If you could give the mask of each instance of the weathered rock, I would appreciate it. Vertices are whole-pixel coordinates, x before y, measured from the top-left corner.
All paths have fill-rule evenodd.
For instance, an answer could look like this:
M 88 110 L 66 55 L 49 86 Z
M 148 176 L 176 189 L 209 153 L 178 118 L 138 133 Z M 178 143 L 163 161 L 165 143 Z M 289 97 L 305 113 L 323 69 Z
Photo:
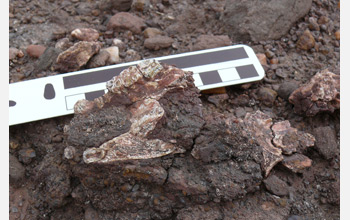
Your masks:
M 15 186 L 19 186 L 21 182 L 24 178 L 25 174 L 25 169 L 21 163 L 17 160 L 17 158 L 10 154 L 9 155 L 9 176 L 10 184 Z
M 340 31 L 339 30 L 335 32 L 335 34 L 336 40 L 340 40 Z
M 229 96 L 225 93 L 226 94 L 222 94 L 212 95 L 208 97 L 208 101 L 214 104 L 218 107 L 220 107 L 220 105 L 222 105 L 225 101 L 225 100 L 229 99 Z
M 145 47 L 152 50 L 157 50 L 170 47 L 174 41 L 172 38 L 166 36 L 162 36 L 158 35 L 150 38 L 147 38 L 144 42 L 144 47 Z
M 150 4 L 149 0 L 133 0 L 132 7 L 131 5 L 132 9 L 142 12 L 145 11 Z
M 131 14 L 131 13 L 124 12 L 120 12 L 111 17 L 107 25 L 107 29 L 112 29 L 116 31 L 125 30 L 129 30 L 134 33 L 136 34 L 140 34 L 142 32 L 142 28 L 146 25 L 145 24 L 143 19 Z
M 81 42 L 76 43 L 71 47 L 67 50 L 59 54 L 56 61 L 55 65 L 55 69 L 58 71 L 63 72 L 70 72 L 79 70 L 82 66 L 86 64 L 93 55 L 99 52 L 101 46 L 97 43 L 93 42 L 79 41 Z
M 55 45 L 55 48 L 60 50 L 64 51 L 71 47 L 72 45 L 73 47 L 73 43 L 71 42 L 70 42 L 69 38 L 63 38 L 59 40 L 58 41 Z
M 118 63 L 120 58 L 119 57 L 119 48 L 116 46 L 111 46 L 113 47 L 109 47 L 102 50 L 105 51 L 109 53 L 109 57 L 107 61 L 108 64 L 114 64 Z
M 271 143 L 273 136 L 271 129 L 272 123 L 273 125 L 272 119 L 267 116 L 267 115 L 260 111 L 256 111 L 255 114 L 247 113 L 244 119 L 244 123 L 248 131 L 255 139 L 262 149 L 263 156 L 263 160 L 261 165 L 266 177 L 270 173 L 271 169 L 279 162 L 283 160 L 282 151 L 281 149 L 277 148 Z
M 263 65 L 267 66 L 267 60 L 266 55 L 262 53 L 259 53 L 255 55 L 258 57 L 258 58 L 261 65 Z
M 92 206 L 88 206 L 85 210 L 84 216 L 84 220 L 99 220 L 101 219 L 98 214 L 98 213 Z
M 98 148 L 93 148 L 87 149 L 84 153 L 84 161 L 87 163 L 110 163 L 114 161 L 122 160 L 156 158 L 172 153 L 177 153 L 182 152 L 181 147 L 190 147 L 193 141 L 193 136 L 199 133 L 199 129 L 203 124 L 201 117 L 200 108 L 193 106 L 200 103 L 198 96 L 198 91 L 195 87 L 190 73 L 181 70 L 171 66 L 162 66 L 156 61 L 147 60 L 141 63 L 137 66 L 130 67 L 111 80 L 107 82 L 108 93 L 92 101 L 83 100 L 76 103 L 74 109 L 77 116 L 76 122 L 72 121 L 71 125 L 65 129 L 68 134 L 68 139 L 71 143 L 76 144 L 84 143 L 89 146 L 95 146 L 101 144 L 100 140 L 107 141 Z M 173 109 L 170 109 L 169 102 L 167 97 L 171 98 L 174 104 L 180 99 L 188 99 L 194 101 L 185 103 L 187 109 L 192 108 L 191 113 L 178 114 L 178 117 L 184 117 L 179 124 L 176 119 L 171 117 Z M 93 120 L 104 121 L 112 121 L 108 118 L 100 119 L 107 114 L 114 114 L 121 111 L 125 112 L 117 114 L 119 118 L 108 127 L 100 128 L 105 123 L 97 124 L 93 124 Z M 93 119 L 89 124 L 94 125 L 89 133 L 79 128 L 80 121 L 80 120 L 86 118 L 86 114 Z M 187 87 L 189 91 L 181 97 L 173 98 L 178 90 Z M 168 141 L 180 136 L 173 136 L 177 134 L 184 134 L 174 142 L 181 148 Z M 114 138 L 107 138 L 100 135 L 100 130 L 109 136 L 113 133 Z M 100 136 L 95 143 L 89 141 L 93 135 Z M 115 131 L 107 134 L 106 129 L 112 129 Z M 121 106 L 115 107 L 119 105 L 128 105 L 127 109 Z M 155 132 L 158 128 L 161 132 Z M 118 129 L 114 128 L 116 124 Z M 113 108 L 116 112 L 112 112 Z
M 88 68 L 94 68 L 104 66 L 106 65 L 108 60 L 109 60 L 110 54 L 110 53 L 105 50 L 101 50 L 101 51 L 90 59 L 87 65 Z
M 71 32 L 71 36 L 81 41 L 94 41 L 98 40 L 99 36 L 99 32 L 97 30 L 90 28 L 77 28 Z
M 143 33 L 145 38 L 150 38 L 154 37 L 158 35 L 165 35 L 165 33 L 159 29 L 157 28 L 146 28 Z
M 320 31 L 320 28 L 318 22 L 317 24 L 317 19 L 313 17 L 310 17 L 309 20 L 310 25 L 309 23 L 309 29 L 312 30 Z
M 279 87 L 277 91 L 278 95 L 279 96 L 286 100 L 288 100 L 289 97 L 291 93 L 297 89 L 298 88 L 298 84 L 295 82 L 292 81 L 288 82 L 283 82 Z
M 15 48 L 9 48 L 9 60 L 12 60 L 16 58 L 17 57 L 21 58 L 21 57 L 25 56 L 24 55 L 22 51 Z
M 114 9 L 120 11 L 128 11 L 131 7 L 133 1 L 131 0 L 103 0 L 105 1 L 101 1 L 99 5 L 99 8 L 105 11 L 105 10 L 109 10 Z
M 193 47 L 193 50 L 200 50 L 214 48 L 219 47 L 228 46 L 232 45 L 232 41 L 230 39 L 227 35 L 200 35 L 196 41 Z
M 262 87 L 258 90 L 258 94 L 257 94 L 260 101 L 267 106 L 273 106 L 275 100 L 277 96 L 277 92 L 272 89 L 264 87 Z
M 46 47 L 42 45 L 29 45 L 26 50 L 27 54 L 32 57 L 37 58 L 38 58 L 43 54 L 46 49 Z
M 303 50 L 309 50 L 315 46 L 315 40 L 310 31 L 309 30 L 305 30 L 303 34 L 300 37 L 297 43 L 297 47 Z
M 275 195 L 280 196 L 284 196 L 288 195 L 289 191 L 288 190 L 288 185 L 282 180 L 276 176 L 274 175 L 270 175 L 268 178 L 263 181 L 265 185 L 266 189 Z
M 119 51 L 124 51 L 126 48 L 126 44 L 121 40 L 116 38 L 114 39 L 113 40 L 113 45 L 118 47 L 119 49 Z
M 64 157 L 67 159 L 73 159 L 76 153 L 76 149 L 72 146 L 69 146 L 65 148 L 64 151 Z
M 32 159 L 36 157 L 36 152 L 31 148 L 26 148 L 28 149 L 23 149 L 18 152 L 19 154 L 19 161 L 23 162 L 25 164 L 29 164 L 32 160 Z
M 294 104 L 294 109 L 295 113 L 300 114 L 304 114 L 307 116 L 313 116 L 320 112 L 334 112 L 335 110 L 340 108 L 340 76 L 329 72 L 327 69 L 317 73 L 314 77 L 312 77 L 309 83 L 299 88 L 292 93 L 289 98 L 290 103 Z
M 283 165 L 292 171 L 296 173 L 300 173 L 300 172 L 304 171 L 305 168 L 310 167 L 311 167 L 313 161 L 306 156 L 301 154 L 296 153 L 298 154 L 294 154 L 291 156 L 285 156 L 283 162 L 282 160 L 282 165 Z
M 325 158 L 328 160 L 334 157 L 338 154 L 337 143 L 336 137 L 334 131 L 335 130 L 328 126 L 326 127 L 320 127 L 316 128 L 312 131 L 315 136 L 316 140 L 315 147 L 320 154 Z
M 252 40 L 257 41 L 277 39 L 286 34 L 295 22 L 306 14 L 307 14 L 310 9 L 312 4 L 312 0 L 301 1 L 295 0 L 285 0 L 253 1 L 245 0 L 241 1 L 231 0 L 226 0 L 225 10 L 222 19 L 227 26 L 227 30 L 234 39 L 236 41 L 241 41 Z
M 45 51 L 40 57 L 37 62 L 33 71 L 35 73 L 41 73 L 42 71 L 47 70 L 51 68 L 52 64 L 54 64 L 58 56 L 61 51 L 60 50 L 53 47 L 48 47 Z
M 281 148 L 284 154 L 290 155 L 291 154 L 295 152 L 301 152 L 303 151 L 308 147 L 314 146 L 315 138 L 310 134 L 299 131 L 295 128 L 291 128 L 289 121 L 282 121 L 276 123 L 272 126 L 272 130 L 274 134 L 273 142 L 275 146 Z
M 211 204 L 207 204 L 205 205 L 199 205 L 192 207 L 187 207 L 180 210 L 177 215 L 176 220 L 181 220 L 208 219 L 208 220 L 221 219 L 223 218 L 223 214 L 221 212 L 219 207 L 215 205 Z

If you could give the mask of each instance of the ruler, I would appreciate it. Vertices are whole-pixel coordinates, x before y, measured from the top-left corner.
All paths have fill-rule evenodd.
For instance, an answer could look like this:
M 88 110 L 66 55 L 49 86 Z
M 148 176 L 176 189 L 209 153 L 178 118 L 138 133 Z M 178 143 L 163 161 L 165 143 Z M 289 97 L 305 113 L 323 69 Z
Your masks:
M 119 75 L 121 71 L 131 66 L 136 65 L 142 61 L 136 61 L 125 63 L 84 70 L 36 79 L 13 83 L 9 84 L 9 125 L 14 125 L 38 120 L 72 114 L 74 113 L 73 108 L 76 101 L 83 99 L 92 100 L 106 93 L 106 82 L 115 76 Z M 264 70 L 251 47 L 244 45 L 229 46 L 186 53 L 155 58 L 151 58 L 161 62 L 173 65 L 184 70 L 193 72 L 194 83 L 199 90 L 203 90 L 256 81 L 261 80 L 264 76 Z

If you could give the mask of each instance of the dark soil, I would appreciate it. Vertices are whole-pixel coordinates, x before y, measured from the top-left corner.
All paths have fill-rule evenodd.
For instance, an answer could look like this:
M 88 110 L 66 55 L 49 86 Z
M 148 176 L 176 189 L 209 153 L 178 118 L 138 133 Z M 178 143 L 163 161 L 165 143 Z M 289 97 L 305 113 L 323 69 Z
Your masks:
M 182 200 L 171 200 L 177 195 L 157 190 L 149 183 L 143 180 L 142 172 L 131 174 L 131 182 L 112 176 L 120 171 L 118 166 L 111 168 L 110 175 L 97 166 L 82 166 L 81 158 L 65 159 L 64 154 L 69 142 L 63 128 L 73 119 L 71 115 L 11 126 L 9 141 L 10 165 L 14 167 L 10 172 L 10 219 L 190 219 L 340 219 L 340 110 L 330 113 L 320 113 L 312 117 L 295 114 L 287 98 L 291 92 L 306 82 L 319 71 L 326 69 L 336 74 L 340 74 L 340 46 L 335 34 L 340 28 L 340 9 L 336 0 L 314 0 L 310 12 L 296 23 L 285 36 L 280 39 L 258 42 L 242 41 L 238 42 L 231 39 L 234 44 L 242 43 L 251 46 L 255 52 L 270 55 L 265 66 L 266 76 L 262 81 L 245 85 L 230 86 L 226 88 L 228 97 L 221 99 L 211 94 L 202 94 L 200 98 L 207 115 L 214 112 L 233 114 L 238 118 L 243 118 L 246 113 L 261 110 L 276 121 L 289 120 L 292 126 L 302 131 L 312 134 L 319 139 L 318 146 L 309 148 L 305 154 L 312 160 L 312 165 L 302 173 L 294 173 L 279 164 L 272 169 L 270 176 L 278 178 L 270 181 L 265 180 L 255 190 L 233 200 L 220 200 L 201 197 L 195 198 L 190 196 L 186 190 L 182 191 Z M 10 83 L 59 74 L 51 68 L 56 56 L 33 58 L 26 53 L 27 45 L 38 44 L 53 48 L 59 39 L 68 37 L 70 42 L 78 42 L 69 35 L 76 28 L 88 27 L 98 30 L 100 34 L 98 41 L 102 43 L 102 49 L 111 46 L 114 38 L 121 39 L 126 45 L 124 50 L 120 50 L 121 62 L 181 53 L 191 51 L 198 37 L 203 34 L 229 35 L 220 17 L 226 1 L 200 0 L 177 1 L 167 0 L 135 1 L 146 3 L 141 7 L 132 6 L 128 12 L 143 18 L 148 27 L 156 27 L 166 32 L 174 41 L 171 47 L 155 51 L 144 48 L 144 34 L 134 34 L 129 31 L 111 32 L 106 29 L 109 18 L 118 11 L 109 0 L 86 1 L 72 0 L 57 1 L 33 0 L 10 0 L 9 45 L 23 51 L 24 55 L 9 62 L 9 79 Z M 191 156 L 188 154 L 167 156 L 156 161 L 168 174 L 165 184 L 171 180 L 170 172 L 185 166 L 189 172 L 203 168 L 189 166 Z M 299 38 L 310 25 L 309 17 L 320 18 L 320 29 L 310 30 L 316 41 L 316 46 L 308 51 L 299 49 L 296 45 Z M 74 137 L 76 142 L 84 142 L 87 146 L 92 143 L 100 143 L 99 136 L 93 136 L 91 141 Z M 260 99 L 270 95 L 271 89 L 278 93 L 277 98 Z M 272 182 L 283 183 L 284 189 L 275 189 Z M 208 127 L 200 133 L 205 136 L 210 136 L 211 128 Z M 120 131 L 105 132 L 112 137 Z M 274 58 L 279 60 L 276 65 L 269 62 Z M 123 195 L 137 195 L 135 200 Z M 230 172 L 227 167 L 218 172 Z M 132 54 L 126 52 L 131 49 L 137 52 Z

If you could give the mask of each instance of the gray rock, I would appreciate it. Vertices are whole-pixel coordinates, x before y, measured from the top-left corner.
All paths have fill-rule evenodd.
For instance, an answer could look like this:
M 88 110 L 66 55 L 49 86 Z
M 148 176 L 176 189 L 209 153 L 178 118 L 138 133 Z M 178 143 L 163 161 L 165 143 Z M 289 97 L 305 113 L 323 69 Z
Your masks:
M 277 91 L 278 95 L 284 99 L 288 101 L 288 99 L 291 93 L 297 89 L 298 88 L 298 84 L 296 82 L 290 81 L 288 82 L 286 82 L 282 83 Z
M 131 0 L 104 0 L 100 2 L 99 7 L 100 9 L 106 11 L 104 10 L 109 10 L 114 9 L 120 11 L 128 11 L 131 7 L 133 1 Z
M 36 152 L 31 148 L 26 148 L 28 149 L 23 149 L 18 152 L 19 154 L 19 161 L 23 162 L 25 164 L 29 164 L 32 160 L 32 159 L 36 157 Z
M 310 9 L 312 4 L 312 0 L 298 1 L 300 0 L 271 0 L 257 1 L 243 0 L 239 1 L 235 0 L 226 0 L 225 10 L 222 19 L 227 24 L 227 30 L 236 41 L 243 41 L 250 40 L 257 41 L 277 39 L 285 35 L 296 21 L 307 14 Z
M 230 39 L 227 35 L 203 35 L 199 36 L 193 47 L 193 51 L 200 50 L 214 48 L 219 47 L 228 46 L 232 45 L 232 41 Z
M 105 66 L 110 55 L 107 51 L 103 50 L 101 50 L 98 54 L 92 57 L 89 61 L 87 65 L 88 68 L 94 68 L 98 67 Z
M 163 48 L 167 48 L 171 46 L 174 41 L 172 38 L 166 36 L 162 36 L 158 35 L 150 38 L 147 38 L 144 43 L 144 46 L 149 49 L 154 50 L 158 50 Z
M 288 186 L 284 181 L 280 179 L 276 176 L 274 175 L 270 175 L 268 178 L 263 181 L 266 187 L 266 189 L 275 195 L 279 196 L 283 196 L 288 195 L 289 191 L 288 190 Z
M 142 31 L 142 29 L 145 25 L 144 20 L 141 18 L 134 15 L 130 13 L 124 12 L 120 12 L 111 17 L 107 25 L 107 29 L 111 30 L 112 29 L 117 31 L 124 30 L 129 30 L 134 33 L 136 34 L 140 34 Z
M 315 147 L 317 150 L 322 156 L 328 160 L 336 156 L 338 152 L 337 147 L 337 143 L 335 134 L 334 129 L 330 128 L 332 127 L 326 126 L 328 127 L 319 127 L 315 129 L 314 129 L 313 133 L 316 139 Z
M 9 174 L 10 184 L 13 185 L 19 185 L 20 181 L 23 180 L 25 173 L 25 169 L 21 163 L 17 160 L 17 158 L 10 154 L 9 157 Z
M 272 89 L 264 87 L 260 88 L 257 95 L 258 95 L 259 100 L 260 100 L 267 106 L 272 106 L 277 96 L 277 92 Z
M 61 51 L 60 49 L 57 49 L 53 47 L 48 47 L 40 57 L 37 63 L 35 65 L 35 69 L 34 67 L 33 73 L 41 73 L 41 72 L 49 69 L 55 61 L 57 57 Z

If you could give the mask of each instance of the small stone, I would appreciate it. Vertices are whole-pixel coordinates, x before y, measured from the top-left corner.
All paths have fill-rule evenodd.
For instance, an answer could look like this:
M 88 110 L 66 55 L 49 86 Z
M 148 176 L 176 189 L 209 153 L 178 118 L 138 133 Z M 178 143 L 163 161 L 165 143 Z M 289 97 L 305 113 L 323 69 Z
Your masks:
M 167 48 L 171 46 L 174 41 L 172 38 L 165 36 L 154 36 L 156 37 L 148 38 L 144 41 L 144 46 L 149 49 L 154 50 L 158 50 L 163 48 Z
M 157 28 L 146 28 L 144 32 L 143 33 L 145 38 L 150 38 L 154 37 L 158 35 L 164 35 L 165 33 L 159 29 Z
M 19 154 L 19 161 L 23 162 L 25 164 L 29 164 L 32 160 L 32 159 L 36 157 L 36 152 L 31 148 L 26 148 L 28 149 L 23 149 L 18 152 Z
M 314 129 L 313 133 L 316 139 L 315 147 L 318 152 L 325 158 L 329 160 L 336 156 L 338 153 L 336 136 L 335 135 L 334 129 L 330 128 L 332 127 L 326 126 L 328 127 L 319 127 Z
M 97 41 L 99 37 L 99 32 L 97 30 L 90 28 L 80 28 L 76 29 L 71 32 L 71 36 L 81 41 Z
M 99 44 L 95 42 L 91 42 L 81 41 L 75 44 L 67 50 L 59 54 L 56 61 L 55 66 L 55 70 L 62 72 L 71 72 L 79 70 L 82 66 L 86 64 L 93 55 L 99 52 L 100 48 Z
M 108 60 L 110 56 L 109 52 L 108 52 L 105 50 L 101 50 L 98 54 L 92 57 L 89 61 L 87 65 L 88 68 L 92 68 L 101 67 L 106 65 Z
M 267 66 L 267 60 L 266 55 L 262 53 L 259 53 L 255 55 L 258 57 L 258 58 L 261 65 L 263 65 Z
M 309 29 L 312 30 L 320 31 L 320 28 L 317 22 L 316 18 L 312 17 L 310 17 L 309 20 Z
M 23 53 L 22 51 L 15 48 L 9 48 L 9 60 L 12 60 L 16 58 L 17 57 L 24 57 L 20 55 L 24 54 Z
M 119 51 L 124 51 L 126 49 L 126 45 L 122 40 L 115 38 L 112 42 L 113 46 L 117 46 L 119 49 Z
M 73 47 L 73 43 L 71 42 L 70 42 L 69 38 L 63 38 L 59 40 L 58 41 L 55 45 L 55 48 L 60 50 L 64 51 L 71 47 L 72 45 Z
M 98 213 L 90 204 L 85 210 L 84 216 L 84 220 L 100 220 L 100 218 Z
M 139 60 L 141 60 L 141 55 L 136 51 L 132 49 L 130 49 L 126 51 L 126 53 L 125 62 L 129 62 Z
M 308 30 L 306 30 L 301 36 L 298 41 L 297 43 L 297 47 L 303 50 L 309 50 L 315 46 L 315 40 L 310 31 Z
M 273 104 L 277 96 L 277 92 L 272 89 L 264 87 L 263 87 L 261 88 L 260 88 L 257 95 L 258 95 L 259 100 L 260 100 L 267 106 L 273 106 Z
M 288 101 L 288 99 L 291 93 L 297 89 L 298 87 L 298 86 L 297 82 L 293 81 L 287 81 L 289 82 L 285 82 L 280 85 L 278 90 L 277 91 L 278 95 L 284 99 Z
M 194 44 L 193 49 L 194 51 L 199 50 L 214 48 L 219 47 L 228 46 L 232 45 L 232 41 L 230 40 L 229 36 L 225 35 L 200 35 L 197 39 L 196 43 Z
M 328 71 L 328 68 L 322 71 L 315 74 L 307 84 L 297 89 L 290 95 L 289 100 L 290 103 L 294 104 L 294 112 L 298 114 L 304 114 L 307 116 L 313 116 L 320 112 L 334 112 L 335 110 L 340 108 L 340 76 Z
M 336 40 L 340 40 L 340 31 L 339 30 L 335 32 L 335 34 Z
M 64 157 L 69 160 L 74 158 L 76 151 L 74 147 L 73 146 L 69 146 L 65 148 L 64 151 Z
M 29 45 L 26 50 L 26 52 L 27 52 L 29 56 L 36 58 L 38 58 L 43 54 L 46 49 L 46 47 L 41 45 Z
M 288 75 L 286 71 L 286 70 L 280 68 L 276 70 L 276 75 L 279 77 L 284 79 L 288 77 Z
M 131 7 L 137 11 L 144 12 L 142 11 L 146 11 L 145 10 L 149 4 L 149 0 L 133 0 L 132 6 Z
M 23 165 L 19 162 L 17 158 L 10 154 L 9 157 L 9 172 L 10 184 L 18 184 L 24 177 L 25 173 L 25 169 Z
M 289 191 L 288 189 L 288 185 L 282 180 L 276 176 L 274 175 L 270 175 L 267 179 L 263 180 L 264 183 L 267 190 L 275 195 L 280 196 L 284 196 L 288 195 Z
M 120 59 L 119 56 L 119 48 L 116 46 L 111 46 L 113 47 L 109 47 L 102 50 L 105 51 L 109 53 L 109 57 L 107 61 L 109 65 L 110 64 L 114 64 L 118 63 Z
M 241 118 L 245 116 L 246 114 L 246 112 L 244 108 L 240 107 L 239 107 L 235 109 L 235 113 L 236 117 Z
M 318 23 L 322 25 L 323 24 L 325 24 L 329 22 L 329 18 L 325 16 L 321 16 L 318 20 Z
M 222 105 L 225 101 L 225 100 L 229 99 L 229 96 L 226 94 L 220 94 L 216 95 L 212 95 L 208 97 L 208 101 L 216 105 L 216 107 L 220 107 L 220 105 Z
M 266 57 L 270 59 L 274 57 L 275 55 L 272 51 L 268 50 L 265 52 Z
M 145 25 L 144 20 L 130 13 L 124 12 L 120 12 L 111 17 L 107 25 L 107 29 L 111 30 L 112 29 L 117 31 L 122 30 L 129 30 L 134 33 L 136 34 L 140 34 L 142 32 L 142 28 L 147 25 Z
M 270 60 L 270 64 L 278 64 L 279 62 L 277 58 L 274 58 Z
M 293 215 L 289 217 L 288 216 L 288 220 L 303 220 L 303 218 L 297 215 Z
M 313 161 L 304 155 L 300 154 L 296 153 L 298 154 L 294 154 L 291 156 L 285 156 L 282 162 L 282 165 L 286 167 L 292 171 L 296 173 L 298 173 L 302 172 L 305 168 L 310 167 L 311 167 Z

